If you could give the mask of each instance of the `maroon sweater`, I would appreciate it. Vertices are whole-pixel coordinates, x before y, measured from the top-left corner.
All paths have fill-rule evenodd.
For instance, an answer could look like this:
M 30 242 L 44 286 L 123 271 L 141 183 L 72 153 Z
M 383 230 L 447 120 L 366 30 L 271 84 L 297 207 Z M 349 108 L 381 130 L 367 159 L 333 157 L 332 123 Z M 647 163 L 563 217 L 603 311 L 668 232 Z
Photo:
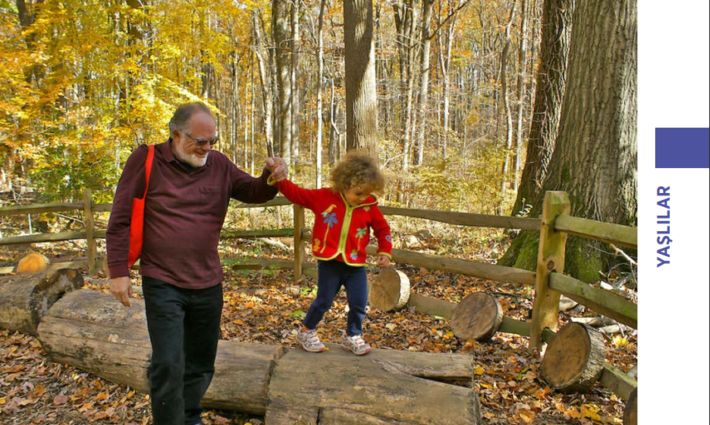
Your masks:
M 220 233 L 227 210 L 230 197 L 247 203 L 263 203 L 275 197 L 277 189 L 266 184 L 269 173 L 266 169 L 259 178 L 255 178 L 236 167 L 226 156 L 216 151 L 210 151 L 205 167 L 193 168 L 179 161 L 173 154 L 169 142 L 156 145 L 154 159 L 144 213 L 144 240 L 140 266 L 142 275 L 158 279 L 182 288 L 197 289 L 213 286 L 221 282 L 223 277 L 217 249 Z M 117 187 L 106 235 L 109 273 L 112 278 L 128 276 L 128 256 L 129 234 L 132 199 L 143 195 L 145 184 L 145 161 L 148 149 L 144 144 L 131 154 L 126 163 Z

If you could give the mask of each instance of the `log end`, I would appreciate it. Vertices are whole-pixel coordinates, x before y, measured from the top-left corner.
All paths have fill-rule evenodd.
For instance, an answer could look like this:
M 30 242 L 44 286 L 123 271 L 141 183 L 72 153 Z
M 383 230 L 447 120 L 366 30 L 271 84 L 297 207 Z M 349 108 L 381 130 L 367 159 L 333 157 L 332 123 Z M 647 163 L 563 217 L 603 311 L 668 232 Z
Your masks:
M 409 299 L 410 293 L 410 283 L 408 277 L 402 272 L 393 268 L 383 268 L 379 274 L 370 279 L 369 300 L 371 306 L 378 309 L 386 312 L 396 310 L 404 307 Z
M 463 299 L 453 311 L 451 322 L 451 326 L 456 336 L 463 339 L 475 339 L 481 341 L 490 340 L 499 328 L 503 319 L 503 313 L 501 305 L 494 296 L 483 292 L 477 292 L 469 295 Z
M 571 322 L 564 326 L 548 346 L 544 356 L 540 370 L 541 377 L 553 389 L 565 392 L 588 392 L 599 378 L 604 367 L 605 349 L 603 338 L 599 332 L 590 327 L 580 323 Z

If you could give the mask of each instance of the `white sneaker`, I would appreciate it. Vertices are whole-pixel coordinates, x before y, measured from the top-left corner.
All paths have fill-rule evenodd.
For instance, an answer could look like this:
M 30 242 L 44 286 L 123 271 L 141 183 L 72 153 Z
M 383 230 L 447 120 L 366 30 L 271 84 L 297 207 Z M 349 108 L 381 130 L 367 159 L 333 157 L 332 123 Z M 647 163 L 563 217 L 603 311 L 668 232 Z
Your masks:
M 320 340 L 317 334 L 315 329 L 305 331 L 299 330 L 296 337 L 297 340 L 301 345 L 304 350 L 310 352 L 322 352 L 326 350 L 325 346 Z
M 345 348 L 349 350 L 355 354 L 359 356 L 368 354 L 372 349 L 370 345 L 366 342 L 364 340 L 361 335 L 347 336 L 347 334 L 344 338 L 344 344 Z

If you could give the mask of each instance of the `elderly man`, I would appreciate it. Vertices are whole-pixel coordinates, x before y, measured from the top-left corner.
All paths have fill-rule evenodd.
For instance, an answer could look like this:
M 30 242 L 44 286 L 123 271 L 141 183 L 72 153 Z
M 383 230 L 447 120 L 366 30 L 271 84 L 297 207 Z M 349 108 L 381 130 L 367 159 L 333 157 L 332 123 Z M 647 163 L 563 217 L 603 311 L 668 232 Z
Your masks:
M 217 142 L 215 119 L 204 103 L 190 103 L 178 107 L 169 123 L 170 137 L 167 142 L 156 145 L 145 205 L 143 247 L 140 267 L 148 328 L 152 349 L 149 373 L 151 403 L 154 423 L 160 425 L 200 424 L 200 402 L 213 377 L 222 308 L 222 273 L 217 247 L 230 197 L 247 203 L 262 203 L 276 196 L 277 189 L 267 184 L 267 177 L 282 178 L 287 174 L 286 166 L 280 158 L 268 158 L 262 176 L 255 178 L 239 169 L 224 155 L 211 149 Z M 130 285 L 128 263 L 129 239 L 132 199 L 143 196 L 145 185 L 145 166 L 148 148 L 140 145 L 128 158 L 117 188 L 107 231 L 107 251 L 111 293 L 125 305 L 129 306 Z

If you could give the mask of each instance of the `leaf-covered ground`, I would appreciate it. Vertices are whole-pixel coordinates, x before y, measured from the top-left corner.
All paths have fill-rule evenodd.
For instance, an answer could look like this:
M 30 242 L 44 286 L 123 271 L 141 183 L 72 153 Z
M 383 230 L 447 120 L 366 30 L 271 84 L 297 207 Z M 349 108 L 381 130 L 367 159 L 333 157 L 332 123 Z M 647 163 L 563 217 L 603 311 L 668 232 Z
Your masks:
M 499 333 L 488 343 L 458 340 L 445 320 L 407 310 L 385 313 L 372 309 L 365 325 L 365 337 L 374 347 L 416 351 L 468 353 L 475 361 L 474 388 L 479 394 L 486 423 L 494 424 L 563 424 L 620 423 L 624 403 L 598 383 L 591 393 L 565 395 L 554 393 L 537 379 L 539 362 L 527 349 L 527 338 Z M 148 397 L 71 367 L 52 363 L 44 357 L 38 339 L 0 330 L 0 424 L 73 424 L 96 423 L 145 424 L 150 422 Z M 225 304 L 222 325 L 222 338 L 295 346 L 295 331 L 314 296 L 315 281 L 311 276 L 295 283 L 291 270 L 246 271 L 225 267 Z M 496 294 L 508 317 L 526 319 L 532 306 L 530 289 L 455 274 L 399 266 L 409 277 L 415 292 L 456 302 L 473 291 L 487 291 Z M 627 333 L 625 337 L 607 338 L 608 361 L 626 372 L 636 364 L 636 336 Z M 318 330 L 322 340 L 339 343 L 346 322 L 345 297 L 342 291 Z M 203 416 L 205 424 L 262 424 L 264 419 L 220 411 L 206 411 Z M 87 287 L 105 291 L 104 280 L 88 278 Z M 569 317 L 563 312 L 562 322 Z

